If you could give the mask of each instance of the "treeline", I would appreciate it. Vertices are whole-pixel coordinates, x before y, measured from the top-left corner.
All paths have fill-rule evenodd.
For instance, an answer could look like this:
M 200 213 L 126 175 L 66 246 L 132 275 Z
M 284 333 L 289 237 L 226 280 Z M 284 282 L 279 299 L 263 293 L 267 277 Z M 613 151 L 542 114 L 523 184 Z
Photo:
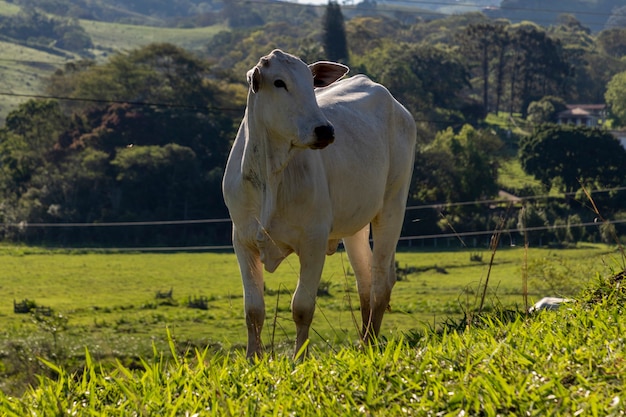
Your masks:
M 159 25 L 173 17 L 181 18 L 195 16 L 221 8 L 222 2 L 217 0 L 213 1 L 209 0 L 129 0 L 122 2 L 111 0 L 8 0 L 20 6 L 25 10 L 40 10 L 46 13 L 70 18 L 95 20 L 122 23 Z
M 54 52 L 54 48 L 74 52 L 81 52 L 93 46 L 91 39 L 82 26 L 75 20 L 64 18 L 48 16 L 33 9 L 28 11 L 24 11 L 14 16 L 0 16 L 0 35 L 3 39 Z
M 571 0 L 548 3 L 540 0 L 502 0 L 500 7 L 487 12 L 492 18 L 505 18 L 514 22 L 525 21 L 533 21 L 545 25 L 552 24 L 564 14 L 576 15 L 583 24 L 594 32 L 617 27 L 623 27 L 626 22 L 626 8 L 622 0 Z
M 134 24 L 199 26 L 210 25 L 220 22 L 226 17 L 233 26 L 242 27 L 274 22 L 278 16 L 272 16 L 277 7 L 266 2 L 248 2 L 236 0 L 130 0 L 123 2 L 112 0 L 10 0 L 28 10 L 38 9 L 54 15 L 75 18 Z M 490 7 L 485 10 L 488 16 L 494 19 L 505 19 L 512 22 L 532 21 L 544 26 L 557 24 L 561 16 L 565 14 L 574 15 L 586 27 L 595 32 L 612 28 L 623 27 L 626 22 L 626 7 L 621 0 L 564 0 L 550 5 L 538 0 L 503 0 L 498 7 Z M 344 12 L 350 18 L 359 15 L 370 15 L 385 14 L 405 23 L 426 19 L 432 19 L 439 14 L 431 11 L 446 5 L 433 2 L 415 2 L 415 10 L 397 9 L 393 3 L 380 4 L 376 1 L 363 0 L 352 6 L 346 6 Z M 459 4 L 459 11 L 467 10 L 464 4 Z M 280 9 L 282 13 L 294 6 Z M 231 13 L 238 9 L 240 13 Z
M 155 44 L 123 55 L 117 55 L 104 65 L 84 62 L 69 65 L 50 79 L 49 92 L 54 96 L 90 98 L 87 100 L 31 100 L 10 113 L 0 134 L 0 191 L 3 197 L 0 215 L 4 223 L 35 222 L 88 222 L 184 220 L 225 216 L 220 190 L 222 170 L 241 109 L 239 103 L 233 108 L 232 95 L 244 95 L 208 80 L 210 68 L 206 62 L 175 46 Z M 23 236 L 45 240 L 140 244 L 177 244 L 198 241 L 207 242 L 216 241 L 214 228 L 187 234 L 164 227 L 159 229 L 65 230 L 32 229 L 25 236 L 16 227 L 5 228 L 5 237 L 16 238 Z
M 446 209 L 408 212 L 404 234 L 433 234 L 454 230 L 460 232 L 494 229 L 505 216 L 507 227 L 540 223 L 545 227 L 591 221 L 598 216 L 574 198 L 532 200 L 519 212 L 469 201 L 493 199 L 501 188 L 518 196 L 546 195 L 551 191 L 574 191 L 580 183 L 590 190 L 626 187 L 626 152 L 604 129 L 568 128 L 550 124 L 567 103 L 603 103 L 607 99 L 614 128 L 626 120 L 621 90 L 626 89 L 625 29 L 610 29 L 595 35 L 572 16 L 563 16 L 556 25 L 545 28 L 531 23 L 515 24 L 474 13 L 430 21 L 408 22 L 387 16 L 358 16 L 343 20 L 329 14 L 343 12 L 333 4 L 321 16 L 315 8 L 274 5 L 274 14 L 284 10 L 285 19 L 253 27 L 226 30 L 209 39 L 204 47 L 192 53 L 170 44 L 156 44 L 119 54 L 100 64 L 87 60 L 70 63 L 49 78 L 45 94 L 58 99 L 32 99 L 9 114 L 0 133 L 0 221 L 4 238 L 51 244 L 167 245 L 223 244 L 229 242 L 229 224 L 148 227 L 100 228 L 26 227 L 38 223 L 79 223 L 175 221 L 227 217 L 219 187 L 229 147 L 244 111 L 247 88 L 244 75 L 261 57 L 277 46 L 310 62 L 325 59 L 334 53 L 356 73 L 364 73 L 387 86 L 396 97 L 410 109 L 419 127 L 419 143 L 409 205 L 439 204 Z M 516 187 L 498 178 L 499 166 L 510 159 L 519 160 L 526 172 L 539 179 L 539 185 Z M 626 193 L 617 191 L 597 197 L 596 206 L 606 216 L 622 217 Z M 546 232 L 541 241 L 603 238 L 597 229 L 577 234 L 566 227 L 566 233 Z M 259 12 L 253 6 L 237 9 L 234 2 L 232 11 L 245 20 Z M 330 44 L 337 46 L 335 36 L 342 36 L 348 52 L 331 52 Z M 547 159 L 542 149 L 563 149 Z

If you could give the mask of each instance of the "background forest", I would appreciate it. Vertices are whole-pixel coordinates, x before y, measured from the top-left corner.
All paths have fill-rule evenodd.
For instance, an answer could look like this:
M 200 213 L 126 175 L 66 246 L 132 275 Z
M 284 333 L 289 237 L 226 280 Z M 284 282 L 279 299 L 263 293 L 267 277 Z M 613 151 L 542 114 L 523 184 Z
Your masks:
M 422 241 L 422 236 L 471 233 L 475 242 L 487 241 L 488 230 L 534 228 L 528 237 L 539 245 L 609 239 L 626 219 L 626 151 L 616 138 L 626 121 L 626 9 L 613 1 L 565 1 L 549 8 L 534 1 L 509 1 L 477 11 L 447 13 L 430 2 L 405 4 L 367 2 L 315 6 L 280 2 L 208 1 L 129 1 L 123 6 L 111 1 L 17 0 L 0 4 L 0 117 L 0 239 L 58 246 L 217 246 L 230 244 L 230 226 L 219 186 L 229 149 L 244 111 L 247 88 L 244 74 L 263 55 L 278 47 L 301 57 L 304 61 L 337 60 L 351 66 L 350 74 L 363 73 L 384 84 L 412 113 L 419 127 L 418 148 L 403 245 Z M 556 125 L 556 115 L 572 103 L 607 104 L 607 116 L 598 127 Z M 593 223 L 601 217 L 611 220 L 599 228 Z M 511 232 L 511 243 L 522 235 Z

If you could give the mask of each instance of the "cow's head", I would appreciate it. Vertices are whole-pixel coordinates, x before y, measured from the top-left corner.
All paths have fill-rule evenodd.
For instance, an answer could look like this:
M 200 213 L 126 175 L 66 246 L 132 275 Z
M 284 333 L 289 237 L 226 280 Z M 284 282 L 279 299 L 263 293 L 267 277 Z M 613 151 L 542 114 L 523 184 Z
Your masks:
M 266 129 L 273 139 L 290 142 L 290 146 L 300 148 L 322 149 L 334 141 L 334 128 L 321 111 L 316 100 L 314 89 L 328 86 L 346 74 L 349 68 L 341 64 L 330 62 L 318 62 L 307 66 L 303 61 L 296 57 L 275 49 L 269 55 L 262 57 L 257 65 L 246 74 L 250 88 L 248 106 L 256 121 L 263 125 L 256 127 Z

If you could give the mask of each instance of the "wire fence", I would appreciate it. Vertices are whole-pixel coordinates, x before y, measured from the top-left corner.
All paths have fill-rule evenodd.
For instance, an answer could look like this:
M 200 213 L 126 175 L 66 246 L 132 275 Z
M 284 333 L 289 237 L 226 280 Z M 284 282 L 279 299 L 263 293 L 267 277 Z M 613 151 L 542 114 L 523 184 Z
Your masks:
M 509 240 L 512 246 L 516 237 L 538 232 L 555 232 L 563 229 L 592 228 L 597 228 L 603 225 L 619 225 L 626 224 L 626 219 L 605 220 L 597 218 L 589 222 L 564 223 L 531 227 L 512 227 L 499 229 L 493 228 L 458 232 L 454 230 L 447 232 L 423 234 L 404 234 L 399 238 L 400 245 L 406 247 L 425 246 L 427 241 L 432 246 L 450 246 L 453 241 L 459 241 L 462 246 L 475 247 L 483 244 L 488 247 L 491 237 L 496 233 L 509 236 Z M 0 224 L 4 230 L 15 229 L 23 231 L 31 229 L 57 229 L 61 228 L 76 229 L 113 228 L 132 229 L 142 227 L 213 225 L 219 225 L 222 229 L 232 222 L 230 218 L 151 221 L 102 222 L 94 223 L 49 223 L 9 222 Z M 443 211 L 454 207 L 471 206 L 485 206 L 494 207 L 500 205 L 509 207 L 516 205 L 522 206 L 528 202 L 558 198 L 562 199 L 574 197 L 577 193 L 565 193 L 558 195 L 549 194 L 521 197 L 476 200 L 446 203 L 439 203 L 408 206 L 405 222 L 420 221 L 410 219 L 409 212 L 419 210 L 435 210 L 439 216 L 445 218 Z M 233 247 L 230 241 L 212 245 L 159 245 L 151 246 L 141 245 L 134 247 L 116 247 L 94 246 L 89 247 L 45 246 L 51 249 L 108 251 L 135 251 L 140 252 L 161 251 L 165 252 L 186 251 L 232 251 Z M 614 193 L 625 191 L 626 187 L 617 187 L 590 191 L 589 194 Z M 473 240 L 468 244 L 464 241 L 469 238 Z

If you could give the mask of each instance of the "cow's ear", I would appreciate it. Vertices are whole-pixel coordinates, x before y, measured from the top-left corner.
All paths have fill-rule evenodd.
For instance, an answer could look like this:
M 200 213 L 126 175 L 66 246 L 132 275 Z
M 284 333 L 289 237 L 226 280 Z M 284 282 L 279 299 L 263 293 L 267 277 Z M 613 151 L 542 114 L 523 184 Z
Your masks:
M 314 87 L 326 87 L 339 79 L 349 72 L 349 67 L 338 63 L 326 61 L 321 61 L 308 65 L 314 77 Z
M 255 66 L 254 68 L 248 71 L 247 76 L 247 80 L 253 93 L 257 93 L 259 89 L 260 84 L 261 76 L 259 68 Z

